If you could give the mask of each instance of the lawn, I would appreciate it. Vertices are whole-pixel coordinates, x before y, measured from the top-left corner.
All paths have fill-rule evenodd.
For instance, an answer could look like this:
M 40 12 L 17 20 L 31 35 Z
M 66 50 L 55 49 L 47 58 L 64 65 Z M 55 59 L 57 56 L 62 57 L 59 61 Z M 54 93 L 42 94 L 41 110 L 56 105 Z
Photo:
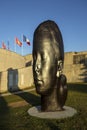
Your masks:
M 29 116 L 28 112 L 27 112 L 29 108 L 36 105 L 40 105 L 40 96 L 35 93 L 35 91 L 22 93 L 20 94 L 7 96 L 5 97 L 0 97 L 0 130 L 87 130 L 87 84 L 81 84 L 77 83 L 79 84 L 68 84 L 68 95 L 67 100 L 65 105 L 75 108 L 77 110 L 77 114 L 72 117 L 71 117 L 64 119 L 42 119 L 35 117 Z M 8 107 L 8 104 L 13 102 L 24 101 L 24 100 L 29 103 L 28 105 L 24 106 L 20 107 L 22 106 L 16 108 Z

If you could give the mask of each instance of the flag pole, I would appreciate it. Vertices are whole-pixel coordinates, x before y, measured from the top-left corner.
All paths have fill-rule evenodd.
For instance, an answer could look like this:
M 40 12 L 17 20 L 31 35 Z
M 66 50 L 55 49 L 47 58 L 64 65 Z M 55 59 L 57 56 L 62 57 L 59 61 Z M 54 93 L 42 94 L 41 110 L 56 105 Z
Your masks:
M 9 45 L 9 39 L 7 42 L 8 46 L 8 50 L 10 50 Z
M 16 43 L 14 38 L 14 50 L 16 53 Z
M 22 47 L 21 52 L 23 57 L 23 33 L 21 37 L 22 39 Z

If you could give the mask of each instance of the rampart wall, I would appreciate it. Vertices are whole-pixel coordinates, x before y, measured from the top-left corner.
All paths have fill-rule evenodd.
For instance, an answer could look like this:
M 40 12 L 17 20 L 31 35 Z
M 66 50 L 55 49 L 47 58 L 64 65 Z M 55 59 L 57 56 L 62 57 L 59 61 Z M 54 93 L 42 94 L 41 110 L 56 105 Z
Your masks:
M 7 71 L 0 72 L 0 93 L 8 91 L 12 92 L 13 91 L 21 90 L 26 88 L 26 89 L 32 86 L 33 84 L 33 78 L 32 71 L 32 67 L 30 66 L 31 67 L 27 67 L 19 69 L 10 69 Z
M 87 52 L 69 52 L 65 53 L 64 68 L 64 70 L 63 71 L 67 78 L 67 81 L 70 82 L 87 82 Z
M 0 49 L 0 72 L 5 71 L 10 68 L 15 69 L 25 67 L 25 61 L 26 61 L 24 57 L 14 52 L 9 51 L 5 49 Z
M 33 82 L 32 63 L 32 55 L 23 56 L 16 54 L 16 53 L 1 49 L 0 50 L 0 93 L 7 91 L 15 91 L 19 89 L 23 89 L 31 87 L 34 83 Z M 87 82 L 87 52 L 68 52 L 64 54 L 66 55 L 65 56 L 64 65 L 63 74 L 65 74 L 67 78 L 67 82 Z

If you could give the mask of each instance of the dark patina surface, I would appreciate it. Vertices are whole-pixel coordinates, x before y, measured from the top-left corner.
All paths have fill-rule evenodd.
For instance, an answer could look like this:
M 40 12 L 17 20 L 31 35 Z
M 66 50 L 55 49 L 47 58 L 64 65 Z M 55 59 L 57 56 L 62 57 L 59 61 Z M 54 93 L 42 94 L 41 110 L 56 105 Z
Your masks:
M 58 26 L 54 21 L 48 20 L 40 24 L 36 29 L 34 33 L 33 40 L 33 73 L 34 81 L 36 89 L 36 92 L 41 95 L 41 110 L 44 111 L 52 111 L 63 110 L 63 107 L 65 103 L 67 96 L 67 91 L 66 76 L 62 74 L 63 65 L 64 61 L 64 49 L 62 37 L 61 33 Z

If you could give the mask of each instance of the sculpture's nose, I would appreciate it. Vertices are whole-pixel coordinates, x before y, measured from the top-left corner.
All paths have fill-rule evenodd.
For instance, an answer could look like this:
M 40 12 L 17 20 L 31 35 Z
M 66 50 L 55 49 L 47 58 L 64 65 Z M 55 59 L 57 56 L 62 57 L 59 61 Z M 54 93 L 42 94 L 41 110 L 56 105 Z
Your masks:
M 41 65 L 40 64 L 36 64 L 35 67 L 35 71 L 38 75 L 40 73 Z
M 41 65 L 41 60 L 40 55 L 38 55 L 36 61 L 35 67 L 35 71 L 38 75 L 40 73 Z

